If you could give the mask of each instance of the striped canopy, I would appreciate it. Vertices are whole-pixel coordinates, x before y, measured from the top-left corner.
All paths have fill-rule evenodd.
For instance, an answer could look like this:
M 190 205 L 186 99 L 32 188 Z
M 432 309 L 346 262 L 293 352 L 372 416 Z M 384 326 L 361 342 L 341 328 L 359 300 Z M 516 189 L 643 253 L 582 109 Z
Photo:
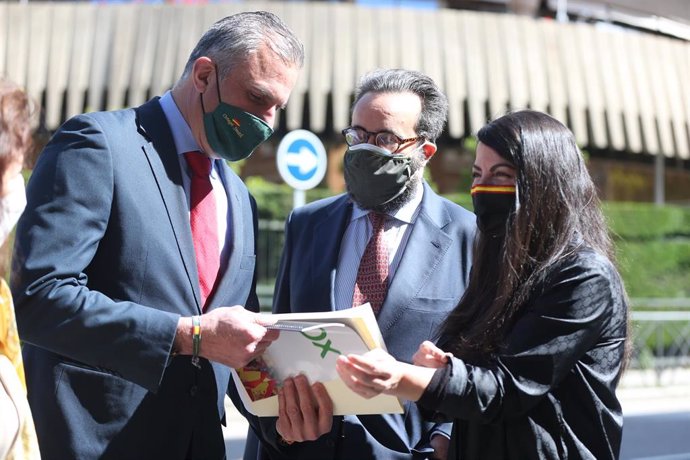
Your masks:
M 403 67 L 422 71 L 433 77 L 448 95 L 450 102 L 448 133 L 452 139 L 475 133 L 486 121 L 512 108 L 528 107 L 549 112 L 570 126 L 580 144 L 610 150 L 655 154 L 690 159 L 690 42 L 610 26 L 560 22 L 515 15 L 440 9 L 375 8 L 347 3 L 253 1 L 242 3 L 213 3 L 197 5 L 64 3 L 0 3 L 0 73 L 23 85 L 44 104 L 48 129 L 55 129 L 65 118 L 86 110 L 115 109 L 139 104 L 171 87 L 180 75 L 189 54 L 204 30 L 218 18 L 244 10 L 270 10 L 283 18 L 306 44 L 306 65 L 285 111 L 287 129 L 305 128 L 328 137 L 348 125 L 351 97 L 359 75 L 376 68 Z

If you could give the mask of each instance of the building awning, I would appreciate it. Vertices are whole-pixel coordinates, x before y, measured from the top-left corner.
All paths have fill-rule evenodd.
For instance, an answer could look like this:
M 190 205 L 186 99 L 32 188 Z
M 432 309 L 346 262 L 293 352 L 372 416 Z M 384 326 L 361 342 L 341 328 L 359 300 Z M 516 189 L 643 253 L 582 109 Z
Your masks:
M 207 27 L 221 17 L 244 10 L 268 9 L 283 18 L 304 41 L 306 49 L 305 67 L 287 107 L 284 123 L 289 130 L 303 128 L 328 136 L 347 126 L 352 95 L 359 75 L 376 68 L 402 67 L 423 71 L 435 79 L 450 98 L 448 133 L 452 139 L 473 134 L 489 119 L 510 109 L 527 107 L 547 111 L 570 126 L 580 144 L 596 148 L 690 158 L 690 42 L 612 26 L 560 22 L 515 15 L 443 9 L 429 10 L 366 7 L 351 3 L 283 2 L 212 3 L 199 5 L 55 3 L 0 4 L 0 74 L 26 86 L 32 97 L 43 101 L 48 129 L 56 129 L 65 119 L 86 110 L 116 109 L 137 105 L 171 87 L 181 73 L 190 52 Z

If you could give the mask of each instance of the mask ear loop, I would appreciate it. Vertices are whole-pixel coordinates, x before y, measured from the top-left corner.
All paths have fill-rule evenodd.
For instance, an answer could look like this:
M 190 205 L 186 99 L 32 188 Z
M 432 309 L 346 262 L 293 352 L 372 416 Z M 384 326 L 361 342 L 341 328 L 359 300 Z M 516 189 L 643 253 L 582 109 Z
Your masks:
M 219 103 L 222 103 L 220 92 L 220 83 L 218 73 L 218 68 L 216 64 L 214 62 L 215 71 L 215 75 L 217 86 L 217 93 L 219 101 Z
M 517 153 L 520 164 L 515 164 L 517 170 L 515 184 L 515 214 L 517 215 L 518 211 L 520 207 L 520 192 L 519 194 L 520 186 L 520 182 L 519 178 L 520 174 L 520 168 L 523 162 L 522 153 L 524 149 L 525 142 L 523 134 L 523 130 L 522 126 L 519 126 L 519 146 L 520 152 Z
M 203 101 L 203 93 L 200 93 L 200 100 L 202 108 L 202 110 L 203 114 L 207 114 L 206 113 Z
M 217 66 L 214 62 L 215 73 L 215 77 L 217 85 L 217 92 L 219 103 L 222 103 L 219 87 L 220 87 L 220 85 Z M 203 93 L 200 93 L 200 99 L 203 113 L 205 114 L 206 112 L 205 107 L 203 101 Z
M 515 190 L 515 213 L 517 214 L 518 211 L 520 207 L 520 196 L 519 189 L 520 189 L 518 181 L 516 179 Z

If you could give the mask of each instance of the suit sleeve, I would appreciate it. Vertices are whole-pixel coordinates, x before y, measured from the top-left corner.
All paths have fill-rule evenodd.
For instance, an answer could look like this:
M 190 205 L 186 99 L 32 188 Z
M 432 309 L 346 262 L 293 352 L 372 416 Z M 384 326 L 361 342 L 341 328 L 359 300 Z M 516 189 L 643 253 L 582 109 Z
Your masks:
M 98 121 L 85 114 L 68 121 L 53 138 L 40 156 L 27 187 L 27 207 L 18 225 L 13 259 L 12 288 L 20 333 L 24 341 L 58 354 L 124 378 L 153 391 L 159 386 L 172 345 L 179 316 L 132 302 L 113 299 L 88 287 L 88 268 L 99 248 L 99 244 L 107 230 L 113 204 L 115 182 L 112 157 L 107 138 Z

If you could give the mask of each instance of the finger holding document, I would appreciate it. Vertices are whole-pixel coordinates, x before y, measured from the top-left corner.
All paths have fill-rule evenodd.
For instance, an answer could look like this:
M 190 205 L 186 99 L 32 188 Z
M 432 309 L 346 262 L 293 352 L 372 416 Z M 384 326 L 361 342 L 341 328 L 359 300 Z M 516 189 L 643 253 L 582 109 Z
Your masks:
M 307 376 L 301 375 L 290 377 L 284 380 L 282 387 L 278 392 L 279 412 L 276 424 L 276 430 L 286 443 L 309 441 L 315 440 L 331 430 L 333 411 L 333 403 L 323 384 L 319 381 L 310 386 Z
M 372 349 L 385 347 L 370 305 L 366 304 L 343 311 L 266 315 L 260 319 L 261 324 L 276 333 L 280 332 L 279 338 L 268 347 L 263 354 L 247 365 L 233 372 L 233 379 L 240 398 L 249 412 L 258 416 L 280 416 L 281 410 L 290 416 L 281 427 L 289 440 L 306 439 L 319 433 L 325 428 L 324 414 L 333 415 L 403 413 L 403 407 L 398 398 L 385 395 L 381 395 L 372 399 L 366 399 L 347 388 L 336 372 L 336 361 L 340 355 L 363 354 Z M 291 430 L 293 425 L 299 427 L 294 435 Z M 316 406 L 319 411 L 310 410 L 310 405 Z M 307 382 L 318 382 L 311 385 Z M 303 431 L 303 423 L 307 424 Z

